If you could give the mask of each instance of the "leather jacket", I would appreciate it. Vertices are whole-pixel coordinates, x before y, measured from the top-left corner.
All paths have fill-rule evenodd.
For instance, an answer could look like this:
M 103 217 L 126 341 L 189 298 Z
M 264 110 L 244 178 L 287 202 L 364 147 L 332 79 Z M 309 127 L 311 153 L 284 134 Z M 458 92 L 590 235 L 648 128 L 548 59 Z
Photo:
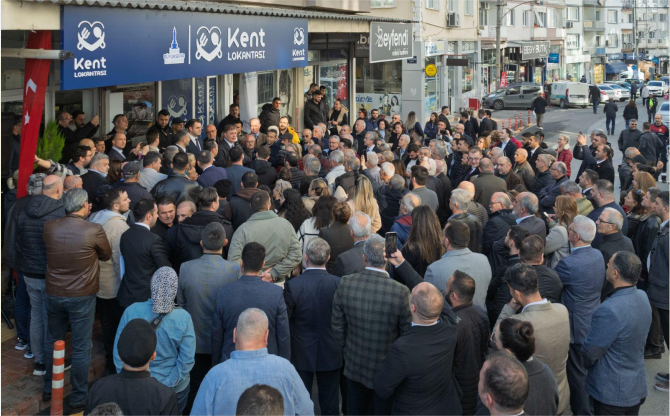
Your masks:
M 69 214 L 63 218 L 49 221 L 44 226 L 44 239 L 47 255 L 46 292 L 52 296 L 69 297 L 79 297 L 95 295 L 99 292 L 99 261 L 106 261 L 112 258 L 112 250 L 106 235 L 101 225 L 88 222 L 81 216 L 74 214 Z
M 190 180 L 182 173 L 175 173 L 173 172 L 165 179 L 157 183 L 154 187 L 151 192 L 156 200 L 165 195 L 170 196 L 174 201 L 179 201 L 183 198 L 187 199 L 195 203 L 197 199 L 197 195 L 202 188 L 195 182 Z

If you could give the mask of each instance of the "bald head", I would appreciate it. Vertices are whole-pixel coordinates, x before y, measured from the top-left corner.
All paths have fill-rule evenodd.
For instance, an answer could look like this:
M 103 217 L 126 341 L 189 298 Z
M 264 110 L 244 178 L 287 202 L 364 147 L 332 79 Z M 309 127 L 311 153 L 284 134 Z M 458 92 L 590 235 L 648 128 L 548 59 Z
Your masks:
M 94 140 L 88 139 L 87 138 L 85 139 L 80 140 L 79 145 L 80 146 L 88 146 L 92 152 L 95 152 L 95 145 L 93 141 Z
M 423 282 L 415 286 L 410 295 L 410 307 L 414 323 L 420 324 L 431 323 L 435 322 L 439 317 L 443 307 L 444 299 L 440 291 L 433 285 L 427 282 Z
M 236 350 L 255 350 L 267 347 L 268 327 L 268 318 L 264 311 L 256 308 L 249 308 L 242 312 L 238 318 L 237 325 L 234 331 L 233 338 Z
M 517 163 L 522 163 L 526 161 L 528 156 L 528 152 L 524 149 L 517 149 L 514 156 L 516 164 Z
M 67 192 L 68 190 L 78 188 L 82 188 L 83 184 L 83 182 L 80 176 L 76 175 L 70 175 L 65 178 L 64 183 L 64 191 Z
M 43 181 L 42 191 L 43 195 L 48 196 L 54 199 L 60 199 L 62 195 L 63 189 L 63 180 L 59 176 L 55 175 L 48 175 Z
M 470 194 L 471 198 L 474 198 L 475 194 L 475 187 L 473 183 L 468 181 L 464 181 L 459 184 L 458 189 L 461 189 L 466 191 Z
M 486 158 L 483 158 L 479 163 L 479 165 L 480 171 L 485 172 L 492 172 L 493 170 L 493 164 L 491 160 Z

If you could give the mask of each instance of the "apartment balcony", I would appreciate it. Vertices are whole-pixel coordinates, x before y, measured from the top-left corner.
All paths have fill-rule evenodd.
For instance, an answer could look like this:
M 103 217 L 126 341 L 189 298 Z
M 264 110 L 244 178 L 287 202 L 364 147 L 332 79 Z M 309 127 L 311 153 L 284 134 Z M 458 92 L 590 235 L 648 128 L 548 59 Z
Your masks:
M 632 51 L 634 48 L 634 44 L 632 43 L 622 43 L 621 50 L 624 51 Z
M 537 27 L 533 27 L 535 28 L 531 28 L 531 39 L 534 40 L 546 40 L 547 36 L 547 28 Z
M 586 6 L 597 6 L 602 7 L 604 4 L 604 0 L 583 0 L 583 5 Z
M 592 20 L 585 20 L 584 19 L 583 24 L 584 31 L 605 31 L 605 22 Z
M 482 40 L 487 40 L 496 39 L 496 26 L 481 26 L 482 34 L 481 36 Z M 507 26 L 501 26 L 500 31 L 501 40 L 507 40 Z
M 622 2 L 621 6 L 624 11 L 633 9 L 634 5 L 633 1 L 629 0 L 627 1 Z

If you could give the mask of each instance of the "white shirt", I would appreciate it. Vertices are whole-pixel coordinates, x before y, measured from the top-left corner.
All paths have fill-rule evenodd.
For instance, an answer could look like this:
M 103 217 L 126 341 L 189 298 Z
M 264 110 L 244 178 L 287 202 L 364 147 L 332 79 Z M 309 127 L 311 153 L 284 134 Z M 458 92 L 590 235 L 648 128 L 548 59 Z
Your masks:
M 424 327 L 428 327 L 433 326 L 439 323 L 439 319 L 434 322 L 430 324 L 420 324 L 413 322 L 411 324 L 412 327 L 417 326 Z
M 148 230 L 150 230 L 150 228 L 147 224 L 140 222 L 135 222 L 136 225 L 139 225 L 144 227 Z
M 526 309 L 528 307 L 532 305 L 536 305 L 549 303 L 548 302 L 546 298 L 545 298 L 540 301 L 530 303 L 523 307 L 522 311 L 523 313 Z
M 530 215 L 526 216 L 516 219 L 516 223 L 519 224 L 525 219 L 533 216 L 534 215 Z
M 366 271 L 367 270 L 378 272 L 384 273 L 388 278 L 389 276 L 389 275 L 385 270 L 372 267 L 365 267 Z
M 200 148 L 200 144 L 196 137 L 192 136 L 189 133 L 190 139 L 191 137 L 191 142 L 194 142 L 196 147 L 199 150 L 203 150 Z
M 308 267 L 303 270 L 303 272 L 311 270 L 317 270 L 324 271 L 327 269 L 324 267 Z

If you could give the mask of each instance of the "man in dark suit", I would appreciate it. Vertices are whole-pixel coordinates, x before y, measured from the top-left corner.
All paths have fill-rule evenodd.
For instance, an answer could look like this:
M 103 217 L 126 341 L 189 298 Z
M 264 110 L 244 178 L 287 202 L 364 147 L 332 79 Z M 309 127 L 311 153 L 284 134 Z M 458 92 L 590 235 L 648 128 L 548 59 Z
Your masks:
M 201 137 L 202 130 L 202 126 L 201 122 L 197 119 L 191 119 L 185 124 L 185 128 L 188 133 L 190 137 L 190 141 L 186 149 L 186 153 L 191 153 L 197 156 L 204 148 L 204 143 Z
M 126 156 L 124 154 L 124 149 L 126 145 L 126 137 L 125 133 L 120 132 L 116 132 L 111 140 L 112 144 L 112 147 L 107 153 L 111 160 L 118 160 L 123 162 L 126 160 Z
M 265 264 L 265 248 L 259 243 L 252 242 L 245 245 L 241 254 L 241 263 L 242 276 L 236 281 L 226 285 L 218 291 L 213 323 L 212 340 L 212 361 L 214 365 L 227 360 L 235 349 L 233 332 L 236 326 L 240 314 L 248 308 L 257 308 L 263 310 L 267 315 L 269 332 L 267 349 L 269 353 L 290 359 L 290 345 L 289 326 L 286 305 L 281 287 L 262 280 L 259 274 Z
M 98 197 L 98 188 L 101 186 L 109 183 L 106 177 L 109 170 L 109 156 L 102 153 L 96 153 L 91 159 L 89 166 L 89 171 L 85 174 L 81 176 L 82 182 L 82 188 L 87 192 L 89 201 L 93 205 L 92 212 L 96 212 L 102 209 L 101 202 Z
M 317 237 L 311 240 L 307 245 L 304 258 L 306 267 L 302 274 L 286 282 L 284 288 L 284 299 L 286 303 L 291 339 L 291 361 L 304 383 L 307 391 L 311 392 L 314 376 L 318 380 L 319 404 L 323 415 L 339 415 L 339 390 L 340 370 L 342 366 L 342 351 L 334 336 L 331 321 L 333 298 L 340 281 L 338 277 L 326 272 L 325 265 L 330 255 L 330 248 L 324 240 Z
M 557 198 L 561 193 L 561 185 L 570 179 L 566 175 L 567 171 L 567 167 L 564 162 L 554 162 L 551 167 L 550 172 L 554 182 L 548 185 L 541 190 L 539 194 L 540 211 L 552 214 L 554 213 L 554 206 Z
M 155 199 L 159 199 L 166 194 L 176 201 L 180 201 L 183 197 L 194 202 L 201 188 L 196 182 L 190 180 L 186 175 L 186 170 L 188 166 L 188 157 L 186 153 L 179 152 L 173 157 L 172 166 L 172 173 L 165 179 L 157 183 L 154 187 L 151 192 Z
M 409 330 L 411 325 L 411 317 L 409 307 L 409 291 L 406 286 L 389 278 L 389 274 L 385 271 L 386 263 L 385 240 L 378 236 L 371 236 L 364 244 L 364 258 L 367 266 L 363 272 L 342 277 L 333 301 L 332 326 L 340 346 L 344 346 L 344 357 L 345 361 L 344 374 L 348 380 L 347 405 L 347 414 L 356 415 L 368 414 L 371 404 L 375 414 L 391 414 L 391 403 L 374 392 L 374 376 L 381 369 L 383 360 L 386 356 L 393 342 L 403 333 Z M 376 301 L 384 298 L 384 302 Z
M 612 208 L 618 211 L 623 216 L 623 223 L 620 231 L 621 231 L 623 235 L 627 235 L 628 229 L 628 221 L 627 216 L 622 207 L 614 201 L 614 188 L 611 182 L 606 180 L 600 179 L 593 186 L 591 190 L 592 202 L 595 209 L 588 214 L 588 218 L 592 220 L 595 223 L 606 208 Z M 595 240 L 594 238 L 592 245 L 597 248 L 601 243 L 603 236 L 601 233 L 596 233 Z
M 526 132 L 522 135 L 524 147 L 528 151 L 528 156 L 527 160 L 530 165 L 533 169 L 536 174 L 537 172 L 537 168 L 535 162 L 540 154 L 544 153 L 543 149 L 540 146 L 540 142 L 538 138 L 534 134 L 529 132 Z
M 502 148 L 504 152 L 505 157 L 507 157 L 510 161 L 514 161 L 514 156 L 518 147 L 514 142 L 510 140 L 512 136 L 511 129 L 506 128 L 501 131 L 501 141 L 495 146 Z
M 517 217 L 517 224 L 528 230 L 531 235 L 539 235 L 545 242 L 547 234 L 545 222 L 536 216 L 539 204 L 538 199 L 535 195 L 529 192 L 523 192 L 517 196 L 514 206 L 514 213 Z
M 574 218 L 573 223 L 569 226 L 568 237 L 572 250 L 570 255 L 560 260 L 555 269 L 563 284 L 562 303 L 568 310 L 570 322 L 570 345 L 567 366 L 567 374 L 570 391 L 570 403 L 573 415 L 591 415 L 590 409 L 589 398 L 585 388 L 585 381 L 587 373 L 583 358 L 582 346 L 590 328 L 593 314 L 600 304 L 601 293 L 605 280 L 605 267 L 602 254 L 591 246 L 596 234 L 596 226 L 594 222 L 586 217 L 579 215 Z
M 225 165 L 222 167 L 227 167 L 231 164 L 230 160 L 229 155 L 231 149 L 236 146 L 241 146 L 238 142 L 237 134 L 237 130 L 234 124 L 225 126 L 219 140 L 218 152 L 221 156 L 219 158 L 225 161 Z
M 590 136 L 592 143 L 589 147 L 586 143 L 586 136 L 582 135 L 578 135 L 577 142 L 573 149 L 573 155 L 574 159 L 582 160 L 583 161 L 577 173 L 576 178 L 580 178 L 581 174 L 587 169 L 595 170 L 594 162 L 596 149 L 601 145 L 607 145 L 607 135 L 601 130 L 593 130 Z M 592 157 L 588 157 L 589 153 Z
M 197 153 L 197 162 L 202 172 L 196 181 L 202 188 L 210 187 L 220 180 L 227 179 L 226 171 L 224 168 L 213 166 L 213 158 L 211 153 L 206 150 Z
M 475 146 L 470 148 L 467 154 L 467 159 L 468 167 L 464 169 L 463 174 L 460 179 L 459 183 L 465 181 L 472 181 L 474 176 L 475 177 L 479 176 L 481 172 L 479 166 L 479 164 L 482 159 L 482 150 Z
M 604 179 L 614 183 L 615 173 L 612 162 L 613 153 L 611 148 L 607 145 L 599 145 L 596 149 L 594 155 L 591 155 L 590 152 L 585 152 L 584 157 L 584 161 L 588 167 L 598 173 L 599 179 Z
M 133 212 L 136 223 L 121 235 L 120 249 L 124 264 L 123 275 L 117 296 L 120 307 L 126 308 L 135 302 L 143 302 L 151 297 L 150 285 L 153 274 L 158 269 L 165 266 L 170 267 L 171 265 L 168 259 L 168 250 L 161 237 L 151 232 L 150 228 L 154 226 L 158 217 L 156 202 L 151 199 L 142 199 L 135 206 Z
M 372 233 L 371 226 L 371 219 L 367 214 L 361 213 L 356 213 L 349 219 L 349 225 L 351 236 L 354 242 L 353 248 L 349 249 L 338 256 L 335 262 L 333 270 L 333 274 L 340 277 L 361 272 L 365 269 L 365 262 L 363 257 L 364 251 L 363 252 L 364 243 Z
M 491 212 L 489 219 L 483 229 L 482 246 L 482 254 L 488 256 L 494 242 L 504 238 L 512 225 L 516 225 L 516 217 L 513 212 L 511 200 L 505 192 L 496 192 L 491 197 L 489 208 Z
M 440 317 L 444 304 L 444 300 L 439 290 L 430 283 L 423 282 L 415 286 L 410 297 L 410 308 L 412 316 L 412 327 L 392 344 L 380 370 L 375 377 L 375 392 L 382 398 L 394 397 L 393 404 L 393 414 L 462 414 L 462 409 L 458 395 L 458 388 L 450 371 L 446 370 L 453 367 L 455 353 L 457 342 L 456 325 Z
M 478 111 L 478 115 L 481 121 L 480 122 L 479 129 L 479 133 L 490 132 L 494 131 L 493 130 L 493 126 L 491 121 L 485 110 L 481 109 Z

